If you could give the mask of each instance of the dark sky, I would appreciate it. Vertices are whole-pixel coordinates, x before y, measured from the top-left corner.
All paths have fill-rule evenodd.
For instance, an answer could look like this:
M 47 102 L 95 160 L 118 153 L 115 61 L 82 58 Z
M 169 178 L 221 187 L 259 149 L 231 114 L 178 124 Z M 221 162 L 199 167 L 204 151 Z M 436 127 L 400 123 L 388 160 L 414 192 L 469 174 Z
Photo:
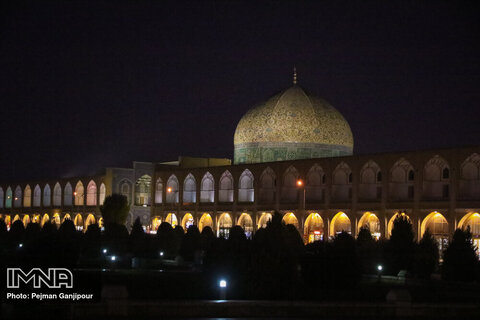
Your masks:
M 11 0 L 2 2 L 0 32 L 0 95 L 1 125 L 0 180 L 20 180 L 94 173 L 104 166 L 130 166 L 132 161 L 166 161 L 176 159 L 178 155 L 232 157 L 234 131 L 241 116 L 256 103 L 291 85 L 292 65 L 297 65 L 300 86 L 324 98 L 339 110 L 350 123 L 355 139 L 354 153 L 370 153 L 411 150 L 480 144 L 480 15 L 473 2 L 449 1 L 289 1 L 260 2 L 218 1 L 167 2 L 119 1 L 46 1 L 24 2 Z

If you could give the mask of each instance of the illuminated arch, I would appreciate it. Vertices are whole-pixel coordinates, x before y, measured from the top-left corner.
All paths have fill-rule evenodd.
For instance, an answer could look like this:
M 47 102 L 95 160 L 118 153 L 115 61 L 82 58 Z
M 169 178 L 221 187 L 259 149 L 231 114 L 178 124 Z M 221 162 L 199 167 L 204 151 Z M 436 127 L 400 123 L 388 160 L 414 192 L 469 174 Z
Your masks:
M 365 212 L 361 218 L 360 219 L 357 228 L 357 235 L 358 233 L 362 227 L 367 227 L 369 230 L 373 238 L 377 240 L 379 239 L 381 235 L 380 226 L 380 221 L 377 216 L 373 213 L 369 212 Z
M 23 207 L 31 207 L 31 189 L 28 183 L 24 190 L 24 196 L 23 203 Z
M 156 218 L 155 216 L 153 220 L 152 218 L 151 229 L 155 232 L 156 232 L 162 221 L 160 216 L 159 218 L 158 215 Z
M 231 173 L 227 170 L 221 175 L 219 182 L 219 202 L 233 202 L 233 194 L 234 188 L 233 177 Z
M 40 225 L 41 226 L 43 227 L 46 222 L 47 224 L 50 220 L 50 219 L 48 214 L 44 214 L 41 220 Z
M 209 226 L 213 231 L 214 227 L 213 222 L 211 215 L 207 213 L 204 213 L 201 217 L 199 221 L 199 228 L 200 232 L 202 231 L 204 227 Z
M 320 215 L 321 214 L 315 213 L 308 214 L 309 215 L 305 221 L 304 228 L 304 241 L 307 243 L 311 243 L 315 241 L 322 240 L 323 240 L 324 234 L 324 225 L 323 220 Z
M 251 238 L 253 234 L 254 230 L 254 226 L 253 221 L 251 217 L 248 213 L 242 213 L 238 220 L 237 226 L 238 224 L 244 231 L 247 238 Z
M 258 221 L 257 229 L 264 228 L 266 228 L 268 222 L 272 220 L 272 214 L 268 212 L 263 212 Z
M 10 186 L 7 188 L 6 195 L 5 204 L 5 208 L 12 208 L 12 203 L 13 199 L 12 190 Z
M 74 196 L 75 202 L 75 206 L 83 206 L 84 204 L 84 187 L 82 182 L 80 181 L 78 181 L 75 188 Z
M 186 232 L 191 225 L 194 225 L 194 219 L 191 213 L 185 213 L 182 219 L 182 223 L 181 224 L 182 227 L 185 231 Z
M 480 236 L 480 214 L 477 212 L 470 212 L 465 215 L 460 221 L 458 225 L 458 228 L 465 230 L 469 227 L 473 238 L 479 238 Z
M 288 224 L 294 225 L 297 230 L 299 229 L 299 225 L 298 220 L 293 212 L 287 212 L 289 213 L 285 213 L 282 219 L 282 220 L 285 224 L 286 225 L 290 225 Z
M 88 214 L 87 218 L 85 220 L 85 231 L 89 229 L 87 228 L 91 225 L 96 223 L 96 220 L 94 215 L 92 214 Z
M 159 204 L 163 202 L 163 182 L 161 178 L 158 178 L 156 182 L 155 193 L 155 203 L 157 203 Z
M 330 225 L 330 236 L 335 236 L 335 235 L 344 231 L 350 234 L 351 234 L 351 223 L 349 217 L 343 212 L 338 212 L 333 218 Z
M 423 235 L 428 228 L 429 232 L 433 235 L 447 235 L 448 237 L 448 222 L 444 216 L 440 213 L 436 211 L 435 211 L 433 212 L 432 212 L 424 218 L 421 224 L 421 235 L 423 238 Z
M 406 217 L 411 223 L 411 221 L 410 217 L 403 212 L 396 212 L 389 221 L 387 227 L 388 236 L 390 237 L 392 233 L 393 225 L 396 218 L 396 217 L 400 215 Z
M 436 211 L 434 211 L 425 217 L 421 224 L 421 234 L 422 238 L 427 228 L 437 242 L 440 253 L 445 249 L 448 244 L 449 236 L 449 229 L 448 222 L 442 214 Z
M 170 224 L 174 229 L 178 224 L 177 216 L 173 213 L 169 213 L 164 221 Z
M 13 221 L 12 222 L 12 223 L 18 220 L 22 221 L 20 218 L 20 217 L 17 213 L 14 217 Z
M 22 188 L 21 190 L 20 186 L 17 186 L 15 190 L 14 197 L 14 202 L 13 204 L 15 208 L 20 208 L 22 205 Z
M 98 220 L 98 224 L 99 228 L 101 228 L 103 231 L 104 225 L 104 220 L 101 216 Z
M 61 187 L 59 183 L 58 182 L 54 185 L 53 196 L 53 206 L 56 207 L 60 207 L 61 205 L 61 198 L 62 194 L 61 191 Z
M 254 200 L 254 177 L 250 170 L 246 169 L 242 172 L 242 173 L 239 179 L 238 201 L 241 202 L 253 202 Z
M 73 194 L 71 183 L 67 182 L 64 188 L 64 206 L 72 206 Z
M 22 221 L 25 228 L 30 222 L 31 221 L 29 215 L 27 214 L 25 216 L 24 214 Z
M 83 216 L 82 218 L 81 214 L 77 214 L 74 219 L 74 224 L 77 230 L 81 231 L 82 229 L 83 231 Z
M 58 226 L 59 226 L 61 222 L 60 215 L 57 213 L 55 213 L 52 217 L 52 221 Z
M 233 225 L 232 220 L 232 219 L 229 213 L 222 213 L 218 220 L 217 237 L 228 239 L 230 231 Z
M 150 193 L 151 187 L 151 180 L 152 180 L 151 176 L 147 175 L 143 175 L 136 181 L 135 188 L 135 205 L 144 206 L 149 206 L 151 203 L 150 199 L 151 195 Z
M 12 221 L 11 223 L 11 217 L 10 215 L 5 215 L 3 218 L 4 220 L 5 225 L 6 223 L 7 231 L 11 230 L 10 229 Z
M 195 203 L 196 201 L 196 181 L 194 176 L 190 173 L 189 173 L 184 180 L 183 195 L 183 202 L 186 203 Z
M 97 188 L 96 183 L 92 180 L 91 179 L 87 186 L 87 190 L 86 203 L 87 206 L 96 206 L 97 204 Z
M 480 214 L 477 212 L 471 212 L 467 214 L 460 220 L 458 227 L 464 230 L 465 230 L 469 229 L 471 234 L 472 234 L 472 239 L 473 243 L 476 248 L 477 255 L 479 255 L 480 257 Z
M 201 183 L 200 196 L 200 201 L 206 203 L 213 203 L 214 201 L 214 192 L 215 188 L 214 183 L 214 179 L 211 173 L 207 172 L 206 172 L 202 179 Z
M 71 218 L 70 214 L 66 213 L 63 217 L 62 221 L 61 221 L 62 223 L 66 221 L 67 220 L 71 220 Z
M 179 189 L 179 184 L 178 180 L 176 176 L 172 174 L 167 181 L 167 185 L 166 200 L 167 203 L 178 203 L 179 199 L 178 191 Z

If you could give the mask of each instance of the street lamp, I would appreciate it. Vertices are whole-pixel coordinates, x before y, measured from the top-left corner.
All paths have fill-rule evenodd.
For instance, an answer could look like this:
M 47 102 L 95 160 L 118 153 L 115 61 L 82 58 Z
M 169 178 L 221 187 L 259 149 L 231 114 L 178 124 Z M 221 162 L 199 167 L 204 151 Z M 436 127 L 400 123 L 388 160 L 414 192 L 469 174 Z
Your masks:
M 383 266 L 379 264 L 377 267 L 378 275 L 378 280 L 376 281 L 380 282 L 381 280 L 381 273 L 383 269 Z
M 227 281 L 225 279 L 221 279 L 219 282 L 220 295 L 220 299 L 223 300 L 227 299 L 226 298 Z

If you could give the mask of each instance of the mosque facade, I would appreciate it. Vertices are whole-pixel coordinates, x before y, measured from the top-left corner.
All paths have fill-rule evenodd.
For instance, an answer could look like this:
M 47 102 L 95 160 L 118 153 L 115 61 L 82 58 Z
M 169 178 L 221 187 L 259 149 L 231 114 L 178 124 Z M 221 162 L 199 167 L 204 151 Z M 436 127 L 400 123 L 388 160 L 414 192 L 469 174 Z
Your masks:
M 106 168 L 104 174 L 96 176 L 64 178 L 45 181 L 11 182 L 0 182 L 0 216 L 9 226 L 16 220 L 43 224 L 50 220 L 58 224 L 67 219 L 73 220 L 78 230 L 86 230 L 91 223 L 103 224 L 99 208 L 108 194 L 119 193 L 126 196 L 131 206 L 127 226 L 139 217 L 147 232 L 154 232 L 162 221 L 185 228 L 196 224 L 200 230 L 209 225 L 219 237 L 228 237 L 229 229 L 234 225 L 240 225 L 249 238 L 260 228 L 264 228 L 274 212 L 281 212 L 285 223 L 294 225 L 306 243 L 329 238 L 342 231 L 346 231 L 356 236 L 362 227 L 367 227 L 375 238 L 389 238 L 395 216 L 406 215 L 412 223 L 417 239 L 421 238 L 427 229 L 435 236 L 441 248 L 447 243 L 456 228 L 470 228 L 476 244 L 480 248 L 480 146 L 408 152 L 353 155 L 353 136 L 349 125 L 340 112 L 324 100 L 309 93 L 297 84 L 295 75 L 293 86 L 274 95 L 250 109 L 239 122 L 234 137 L 234 163 L 228 159 L 179 157 L 178 161 L 164 163 L 134 162 L 132 168 Z

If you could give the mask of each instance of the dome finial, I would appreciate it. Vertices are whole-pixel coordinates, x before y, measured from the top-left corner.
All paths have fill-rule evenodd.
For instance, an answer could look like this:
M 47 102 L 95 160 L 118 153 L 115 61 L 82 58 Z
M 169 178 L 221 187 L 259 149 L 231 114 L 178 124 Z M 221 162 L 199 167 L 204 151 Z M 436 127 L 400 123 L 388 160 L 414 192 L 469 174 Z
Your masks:
M 297 83 L 297 74 L 295 65 L 294 64 L 293 73 L 293 84 L 296 85 Z

